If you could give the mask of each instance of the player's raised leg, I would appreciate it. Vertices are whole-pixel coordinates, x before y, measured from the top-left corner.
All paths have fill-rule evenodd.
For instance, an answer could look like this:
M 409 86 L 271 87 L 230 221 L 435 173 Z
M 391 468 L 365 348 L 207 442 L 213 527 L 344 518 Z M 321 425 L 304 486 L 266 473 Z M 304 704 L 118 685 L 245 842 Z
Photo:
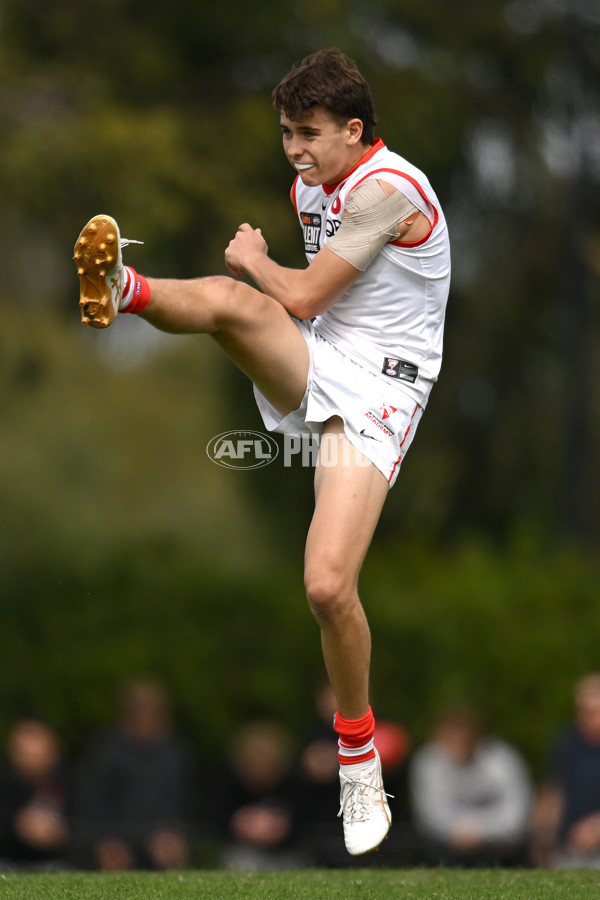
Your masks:
M 305 340 L 285 309 L 274 300 L 246 284 L 228 276 L 216 276 L 185 280 L 144 278 L 122 263 L 121 248 L 135 241 L 121 239 L 117 222 L 109 216 L 99 215 L 88 222 L 77 239 L 74 256 L 80 278 L 80 305 L 83 323 L 101 329 L 112 324 L 118 312 L 135 312 L 159 329 L 173 333 L 209 333 L 284 416 L 299 406 L 305 391 L 309 365 L 309 355 Z
M 342 420 L 335 416 L 325 427 L 321 448 L 322 455 L 332 440 L 337 443 L 329 447 L 327 465 L 323 456 L 316 472 L 315 483 L 316 505 L 306 545 L 305 578 L 308 601 L 321 629 L 323 652 L 328 673 L 338 701 L 335 728 L 339 735 L 341 801 L 346 847 L 353 856 L 377 849 L 389 830 L 391 817 L 382 781 L 380 761 L 373 744 L 374 720 L 369 704 L 370 631 L 358 593 L 358 575 L 388 492 L 388 484 L 381 472 L 354 448 L 344 435 Z
M 141 316 L 158 328 L 170 332 L 208 333 L 279 411 L 283 416 L 298 408 L 306 389 L 309 365 L 309 354 L 306 342 L 298 327 L 279 303 L 245 283 L 227 276 L 213 276 L 185 281 L 148 279 L 151 299 Z

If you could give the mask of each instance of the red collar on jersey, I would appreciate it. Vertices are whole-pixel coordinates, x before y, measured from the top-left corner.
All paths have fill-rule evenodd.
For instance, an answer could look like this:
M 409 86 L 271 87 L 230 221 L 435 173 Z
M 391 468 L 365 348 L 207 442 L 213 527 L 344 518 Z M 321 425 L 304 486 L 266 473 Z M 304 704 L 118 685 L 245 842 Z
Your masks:
M 370 148 L 352 168 L 336 183 L 332 185 L 322 184 L 323 191 L 327 196 L 331 196 L 338 187 L 360 166 L 373 157 L 374 154 L 386 146 L 385 145 L 381 138 L 376 138 Z

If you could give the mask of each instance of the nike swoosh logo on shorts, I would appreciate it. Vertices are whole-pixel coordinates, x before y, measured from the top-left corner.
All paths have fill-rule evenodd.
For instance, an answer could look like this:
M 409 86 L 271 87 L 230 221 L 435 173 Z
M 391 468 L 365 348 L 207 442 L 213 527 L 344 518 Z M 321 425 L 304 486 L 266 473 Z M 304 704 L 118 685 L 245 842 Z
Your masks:
M 360 435 L 375 441 L 380 442 L 381 442 L 381 439 L 369 434 L 364 430 L 364 429 L 360 431 Z

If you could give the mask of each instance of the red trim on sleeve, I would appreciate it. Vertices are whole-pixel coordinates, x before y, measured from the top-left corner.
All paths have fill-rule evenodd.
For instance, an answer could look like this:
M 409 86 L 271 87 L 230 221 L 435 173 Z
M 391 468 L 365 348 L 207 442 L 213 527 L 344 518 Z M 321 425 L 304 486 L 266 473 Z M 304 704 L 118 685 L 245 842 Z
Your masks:
M 358 181 L 351 190 L 353 190 L 365 180 L 374 176 L 380 173 L 389 173 L 397 175 L 409 181 L 418 191 L 422 197 L 434 211 L 434 217 L 432 225 L 426 235 L 418 241 L 411 242 L 396 240 L 392 240 L 388 242 L 391 245 L 408 248 L 419 246 L 426 242 L 439 221 L 439 213 L 437 207 L 431 202 L 418 182 L 411 176 L 399 170 L 388 168 L 382 168 L 370 172 Z

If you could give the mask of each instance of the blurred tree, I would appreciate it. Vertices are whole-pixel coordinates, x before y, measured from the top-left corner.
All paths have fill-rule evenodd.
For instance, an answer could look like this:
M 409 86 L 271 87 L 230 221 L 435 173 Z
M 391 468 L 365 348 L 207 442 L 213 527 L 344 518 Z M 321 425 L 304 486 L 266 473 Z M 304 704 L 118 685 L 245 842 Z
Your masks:
M 301 544 L 312 505 L 311 472 L 277 463 L 248 476 L 217 470 L 204 456 L 207 440 L 226 428 L 261 427 L 248 384 L 204 339 L 161 338 L 141 323 L 121 321 L 105 335 L 79 329 L 71 248 L 81 224 L 101 210 L 116 215 L 125 235 L 146 241 L 127 257 L 143 272 L 184 277 L 224 271 L 223 250 L 241 220 L 261 226 L 276 260 L 302 266 L 300 234 L 287 196 L 293 175 L 282 154 L 269 92 L 293 61 L 322 46 L 336 45 L 355 58 L 372 85 L 384 141 L 427 172 L 446 210 L 452 236 L 454 274 L 443 371 L 401 477 L 385 508 L 365 586 L 365 600 L 381 605 L 378 622 L 391 634 L 381 671 L 397 663 L 399 643 L 421 678 L 430 664 L 429 682 L 476 677 L 493 686 L 498 708 L 508 719 L 518 684 L 505 679 L 498 654 L 478 661 L 486 626 L 485 592 L 495 584 L 502 599 L 494 609 L 509 644 L 519 616 L 511 604 L 531 566 L 526 603 L 530 633 L 521 637 L 511 672 L 532 646 L 526 702 L 540 700 L 533 673 L 539 664 L 548 678 L 560 637 L 571 668 L 593 657 L 586 637 L 564 627 L 571 593 L 589 615 L 595 570 L 575 578 L 578 563 L 553 570 L 556 542 L 570 537 L 594 547 L 600 531 L 600 446 L 598 288 L 600 267 L 600 13 L 594 0 L 507 0 L 401 3 L 396 0 L 303 0 L 194 5 L 187 0 L 107 0 L 98 8 L 73 0 L 4 0 L 0 10 L 0 241 L 4 255 L 0 301 L 0 389 L 4 426 L 0 452 L 0 547 L 14 638 L 2 690 L 10 696 L 12 675 L 34 695 L 44 659 L 54 675 L 42 686 L 57 708 L 69 703 L 70 649 L 80 629 L 85 639 L 74 655 L 90 714 L 99 714 L 102 667 L 120 679 L 136 663 L 168 670 L 191 705 L 195 702 L 194 647 L 220 666 L 229 700 L 242 690 L 249 705 L 301 695 L 301 686 L 277 678 L 289 644 L 312 674 L 314 635 L 305 609 L 306 639 L 280 644 L 277 631 L 261 633 L 262 666 L 253 683 L 243 645 L 254 624 L 251 610 L 298 625 L 281 601 L 301 589 Z M 513 533 L 529 532 L 548 554 L 522 563 L 485 551 L 469 576 L 470 535 L 483 532 L 512 554 Z M 421 592 L 412 587 L 399 613 L 388 606 L 419 536 L 415 578 L 434 571 Z M 227 658 L 214 659 L 236 614 L 234 649 L 244 661 L 227 674 Z M 152 598 L 152 620 L 137 632 L 153 562 L 161 592 Z M 462 629 L 460 615 L 447 631 L 446 601 L 458 608 L 463 595 L 474 630 Z M 556 606 L 549 645 L 536 629 L 547 602 Z M 192 622 L 178 670 L 173 659 L 181 618 Z M 192 612 L 198 595 L 214 618 L 209 628 Z M 458 549 L 459 564 L 439 554 L 440 545 Z M 163 631 L 170 636 L 160 653 L 152 647 Z M 413 706 L 427 703 L 426 681 Z
M 146 246 L 135 249 L 137 267 L 152 274 L 188 276 L 223 270 L 222 251 L 240 221 L 261 222 L 274 257 L 287 264 L 303 265 L 297 228 L 286 196 L 292 179 L 279 145 L 269 91 L 293 60 L 326 43 L 339 44 L 357 59 L 373 87 L 384 140 L 427 171 L 447 210 L 454 246 L 454 283 L 449 312 L 444 370 L 416 446 L 412 481 L 432 494 L 422 499 L 409 483 L 391 496 L 390 517 L 409 500 L 417 527 L 443 539 L 480 526 L 504 540 L 516 518 L 544 520 L 555 532 L 589 536 L 598 534 L 598 398 L 591 390 L 598 358 L 598 279 L 600 132 L 598 8 L 589 0 L 574 5 L 558 0 L 520 2 L 399 4 L 390 0 L 289 4 L 285 9 L 268 0 L 249 8 L 237 0 L 223 8 L 174 0 L 168 5 L 130 0 L 110 0 L 100 12 L 83 12 L 76 0 L 5 0 L 0 27 L 2 54 L 0 89 L 0 183 L 5 207 L 0 236 L 6 251 L 5 291 L 21 304 L 69 307 L 76 289 L 67 251 L 80 222 L 101 208 L 115 213 L 127 235 L 142 236 Z M 230 375 L 232 396 L 240 394 L 241 376 Z M 29 265 L 32 245 L 44 278 Z M 274 469 L 261 478 L 282 481 Z

